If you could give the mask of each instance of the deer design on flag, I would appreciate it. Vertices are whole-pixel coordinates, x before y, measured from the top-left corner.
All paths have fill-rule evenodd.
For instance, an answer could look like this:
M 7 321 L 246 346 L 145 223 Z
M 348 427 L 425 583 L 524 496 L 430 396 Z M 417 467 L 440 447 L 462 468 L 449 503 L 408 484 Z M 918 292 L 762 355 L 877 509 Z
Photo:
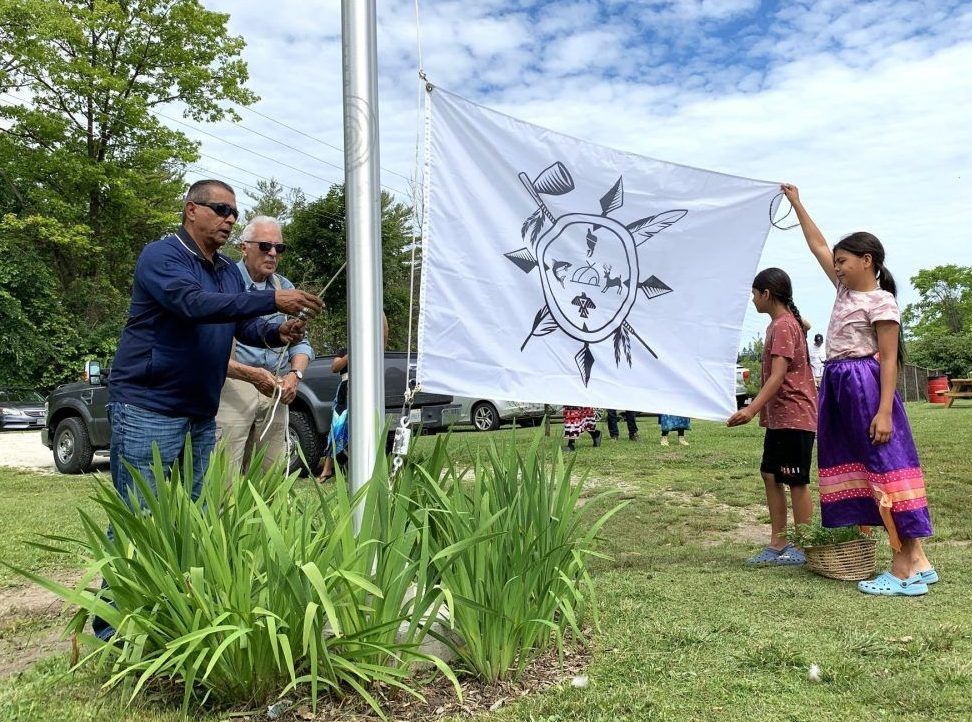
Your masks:
M 605 283 L 602 289 L 602 294 L 607 292 L 611 288 L 618 288 L 618 295 L 622 295 L 622 282 L 621 275 L 614 277 L 611 276 L 612 267 L 609 265 L 603 265 L 603 270 L 605 279 Z

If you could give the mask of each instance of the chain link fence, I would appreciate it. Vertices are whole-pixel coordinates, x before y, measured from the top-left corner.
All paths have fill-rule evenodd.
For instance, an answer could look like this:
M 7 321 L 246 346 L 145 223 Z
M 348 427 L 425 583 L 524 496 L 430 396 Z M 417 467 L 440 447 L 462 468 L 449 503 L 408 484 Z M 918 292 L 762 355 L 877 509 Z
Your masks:
M 911 364 L 905 364 L 899 372 L 897 387 L 903 401 L 928 401 L 928 379 L 942 375 L 941 371 L 937 369 L 930 369 Z

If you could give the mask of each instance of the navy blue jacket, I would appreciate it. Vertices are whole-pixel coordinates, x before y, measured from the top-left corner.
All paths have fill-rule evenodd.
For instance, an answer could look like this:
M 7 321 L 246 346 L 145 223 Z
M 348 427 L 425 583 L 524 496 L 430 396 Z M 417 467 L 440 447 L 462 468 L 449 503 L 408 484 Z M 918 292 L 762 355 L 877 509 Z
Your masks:
M 198 419 L 216 417 L 234 336 L 250 346 L 280 346 L 279 324 L 270 324 L 258 317 L 275 311 L 274 290 L 247 292 L 237 264 L 219 253 L 214 254 L 214 263 L 207 260 L 186 230 L 181 227 L 177 233 L 146 245 L 137 259 L 130 310 L 110 372 L 109 395 L 111 401 L 127 403 L 165 415 Z

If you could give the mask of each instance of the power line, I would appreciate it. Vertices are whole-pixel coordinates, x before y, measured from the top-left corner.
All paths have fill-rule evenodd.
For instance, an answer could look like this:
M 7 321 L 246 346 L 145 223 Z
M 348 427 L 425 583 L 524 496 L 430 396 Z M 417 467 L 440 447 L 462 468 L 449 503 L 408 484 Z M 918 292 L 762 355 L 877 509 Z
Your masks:
M 342 147 L 329 143 L 296 128 L 251 107 L 241 106 L 240 109 L 259 116 L 291 131 L 341 153 L 345 152 Z M 381 169 L 391 174 L 399 177 L 410 183 L 415 182 L 414 179 L 383 166 L 382 165 Z
M 261 158 L 304 174 L 311 177 L 333 185 L 340 182 L 320 176 L 253 150 L 241 145 L 225 139 L 213 133 L 201 129 L 179 120 L 170 117 L 157 111 L 149 111 L 159 117 L 186 127 L 197 132 L 210 137 Z

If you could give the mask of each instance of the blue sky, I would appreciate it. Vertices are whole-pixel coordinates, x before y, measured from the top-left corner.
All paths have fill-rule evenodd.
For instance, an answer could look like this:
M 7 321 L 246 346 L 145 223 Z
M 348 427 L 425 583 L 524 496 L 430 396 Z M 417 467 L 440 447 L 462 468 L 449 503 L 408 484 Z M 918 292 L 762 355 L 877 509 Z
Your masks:
M 423 66 L 433 82 L 470 99 L 546 127 L 634 153 L 744 176 L 797 183 L 810 210 L 830 240 L 860 228 L 874 231 L 888 246 L 888 264 L 900 281 L 902 305 L 914 298 L 906 280 L 919 269 L 946 263 L 972 263 L 972 2 L 901 0 L 762 2 L 755 0 L 681 0 L 529 2 L 525 0 L 421 0 Z M 262 97 L 254 109 L 307 134 L 301 135 L 259 115 L 242 110 L 243 128 L 225 122 L 205 130 L 279 161 L 274 163 L 201 134 L 203 158 L 192 178 L 215 174 L 238 184 L 244 206 L 246 186 L 260 177 L 275 177 L 316 197 L 341 177 L 341 104 L 340 12 L 337 0 L 313 5 L 295 0 L 279 0 L 271 6 L 251 0 L 205 0 L 208 7 L 231 13 L 230 30 L 245 37 L 252 89 Z M 415 168 L 417 51 L 413 0 L 379 1 L 380 108 L 382 183 L 403 195 Z M 824 331 L 834 291 L 810 259 L 799 231 L 772 231 L 760 266 L 780 265 L 793 276 L 796 302 L 818 330 Z M 743 341 L 762 331 L 766 320 L 750 312 L 743 328 Z M 299 149 L 294 151 L 253 134 L 254 129 Z

